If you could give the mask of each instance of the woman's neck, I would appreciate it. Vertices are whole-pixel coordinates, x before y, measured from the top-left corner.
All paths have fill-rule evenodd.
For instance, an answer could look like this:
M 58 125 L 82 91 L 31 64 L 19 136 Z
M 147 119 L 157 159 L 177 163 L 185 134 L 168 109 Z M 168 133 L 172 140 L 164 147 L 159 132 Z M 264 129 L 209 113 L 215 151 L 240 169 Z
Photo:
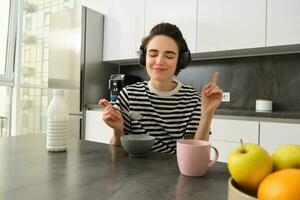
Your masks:
M 150 80 L 150 85 L 154 88 L 161 91 L 170 91 L 176 88 L 176 87 L 178 83 L 172 79 L 167 81 L 162 81 Z

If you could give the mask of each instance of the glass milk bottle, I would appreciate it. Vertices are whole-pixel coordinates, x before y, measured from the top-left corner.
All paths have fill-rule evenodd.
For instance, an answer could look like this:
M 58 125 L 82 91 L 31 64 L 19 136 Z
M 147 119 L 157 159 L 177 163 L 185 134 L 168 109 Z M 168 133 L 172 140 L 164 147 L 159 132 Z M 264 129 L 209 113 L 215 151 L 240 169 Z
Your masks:
M 67 150 L 68 140 L 68 133 L 69 117 L 68 115 L 67 106 L 64 99 L 64 91 L 60 89 L 54 89 L 53 92 L 53 97 L 48 107 L 47 114 L 47 147 L 48 151 L 58 152 L 61 151 L 65 151 Z

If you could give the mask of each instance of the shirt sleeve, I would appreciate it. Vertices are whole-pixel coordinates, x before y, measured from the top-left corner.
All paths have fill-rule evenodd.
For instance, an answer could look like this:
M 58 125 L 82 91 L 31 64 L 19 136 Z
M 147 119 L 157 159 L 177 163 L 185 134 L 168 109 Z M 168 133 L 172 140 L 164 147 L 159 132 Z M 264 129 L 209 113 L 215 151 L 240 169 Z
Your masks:
M 116 101 L 115 105 L 117 105 L 120 109 L 121 110 L 129 112 L 130 103 L 127 89 L 125 86 L 120 92 Z M 131 132 L 131 120 L 127 114 L 122 112 L 121 114 L 122 114 L 124 122 L 124 133 L 126 134 L 130 134 Z

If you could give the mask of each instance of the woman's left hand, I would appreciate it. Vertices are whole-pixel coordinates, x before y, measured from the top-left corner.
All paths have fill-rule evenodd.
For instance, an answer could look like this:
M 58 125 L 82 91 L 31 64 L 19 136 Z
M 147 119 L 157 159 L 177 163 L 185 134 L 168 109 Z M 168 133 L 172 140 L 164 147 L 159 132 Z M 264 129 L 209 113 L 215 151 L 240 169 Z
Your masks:
M 209 83 L 204 86 L 202 91 L 201 94 L 201 105 L 202 103 L 201 110 L 201 114 L 203 115 L 207 114 L 209 115 L 213 114 L 221 102 L 223 94 L 223 92 L 219 87 L 217 84 L 217 80 L 219 79 L 220 73 L 215 71 Z

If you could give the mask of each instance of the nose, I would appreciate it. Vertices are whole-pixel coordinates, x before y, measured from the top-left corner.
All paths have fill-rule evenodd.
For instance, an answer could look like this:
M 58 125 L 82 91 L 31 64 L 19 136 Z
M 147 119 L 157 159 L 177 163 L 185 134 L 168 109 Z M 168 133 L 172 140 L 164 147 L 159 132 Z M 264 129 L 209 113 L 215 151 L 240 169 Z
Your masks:
M 158 55 L 156 58 L 156 64 L 159 65 L 163 64 L 164 62 L 164 60 L 163 55 Z

